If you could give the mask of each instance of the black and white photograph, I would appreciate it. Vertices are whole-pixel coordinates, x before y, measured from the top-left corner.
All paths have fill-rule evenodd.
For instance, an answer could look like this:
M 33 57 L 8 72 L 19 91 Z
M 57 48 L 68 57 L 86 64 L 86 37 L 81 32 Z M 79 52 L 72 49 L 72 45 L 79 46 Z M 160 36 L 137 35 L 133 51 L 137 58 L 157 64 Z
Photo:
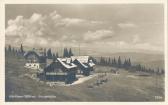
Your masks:
M 164 16 L 165 6 L 163 3 L 132 3 L 92 4 L 68 4 L 64 3 L 58 4 L 12 4 L 8 3 L 4 5 L 5 13 L 5 37 L 4 46 L 5 80 L 5 102 L 165 102 L 166 98 L 165 88 L 166 73 L 165 62 L 165 20 Z

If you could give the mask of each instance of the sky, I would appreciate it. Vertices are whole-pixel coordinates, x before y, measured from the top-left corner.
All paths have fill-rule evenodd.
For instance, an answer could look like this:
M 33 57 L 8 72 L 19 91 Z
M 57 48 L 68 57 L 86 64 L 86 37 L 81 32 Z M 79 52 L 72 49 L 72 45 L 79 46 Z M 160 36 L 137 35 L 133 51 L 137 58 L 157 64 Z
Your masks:
M 20 46 L 21 42 L 24 46 L 33 47 L 47 47 L 53 48 L 60 47 L 77 47 L 80 45 L 81 48 L 91 50 L 94 52 L 142 52 L 140 51 L 149 52 L 164 52 L 164 9 L 162 4 L 7 4 L 5 7 L 5 43 L 10 44 L 14 46 Z

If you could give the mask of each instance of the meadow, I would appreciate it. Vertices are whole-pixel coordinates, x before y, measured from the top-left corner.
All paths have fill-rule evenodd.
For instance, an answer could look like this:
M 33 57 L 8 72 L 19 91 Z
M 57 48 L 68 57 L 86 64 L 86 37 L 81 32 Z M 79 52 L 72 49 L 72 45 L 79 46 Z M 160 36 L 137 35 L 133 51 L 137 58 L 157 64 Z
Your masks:
M 8 101 L 44 101 L 71 102 L 82 102 L 86 101 L 93 102 L 143 102 L 160 101 L 164 101 L 165 94 L 164 83 L 164 75 L 158 75 L 152 74 L 144 76 L 145 75 L 138 75 L 141 73 L 137 72 L 130 72 L 129 70 L 119 69 L 119 74 L 115 74 L 110 72 L 111 69 L 117 69 L 112 67 L 104 66 L 100 66 L 96 65 L 94 74 L 101 75 L 103 75 L 105 71 L 107 76 L 103 77 L 107 79 L 107 81 L 97 85 L 96 86 L 96 82 L 100 79 L 99 76 L 97 76 L 83 83 L 75 85 L 69 86 L 57 86 L 51 87 L 45 84 L 24 76 L 24 74 L 26 74 L 30 72 L 28 70 L 24 68 L 24 65 L 26 61 L 22 57 L 7 55 L 6 53 L 5 62 L 5 100 Z M 11 98 L 12 94 L 14 96 L 26 96 L 24 97 L 19 97 Z M 48 96 L 56 96 L 54 97 L 46 97 Z M 42 96 L 44 97 L 39 97 Z

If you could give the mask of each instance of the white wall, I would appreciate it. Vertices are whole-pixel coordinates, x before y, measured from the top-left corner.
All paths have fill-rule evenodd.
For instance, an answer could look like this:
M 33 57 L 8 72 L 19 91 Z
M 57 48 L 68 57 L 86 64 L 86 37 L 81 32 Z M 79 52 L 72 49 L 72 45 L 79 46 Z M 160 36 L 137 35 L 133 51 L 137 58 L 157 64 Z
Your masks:
M 39 69 L 40 67 L 39 63 L 26 63 L 25 66 L 27 68 L 35 69 Z

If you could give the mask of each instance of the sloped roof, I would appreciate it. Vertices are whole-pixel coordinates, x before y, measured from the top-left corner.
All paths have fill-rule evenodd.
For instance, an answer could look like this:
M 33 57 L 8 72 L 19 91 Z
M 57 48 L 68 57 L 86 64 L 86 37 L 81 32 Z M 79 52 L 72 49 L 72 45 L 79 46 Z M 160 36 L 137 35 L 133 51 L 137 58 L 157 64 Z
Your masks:
M 24 53 L 24 57 L 26 57 L 31 54 L 34 54 L 39 57 L 44 56 L 44 53 L 36 51 L 30 50 L 32 51 L 28 51 Z
M 92 67 L 96 65 L 92 62 L 91 62 L 89 63 L 88 63 L 90 67 Z
M 93 67 L 95 65 L 92 60 L 89 60 L 89 56 L 71 56 L 72 61 L 76 61 L 74 60 L 78 61 L 78 62 L 82 67 L 86 68 Z
M 72 61 L 74 61 L 76 59 L 82 63 L 88 63 L 89 57 L 90 56 L 71 56 Z
M 81 60 L 76 59 L 77 62 L 78 60 L 78 62 L 81 66 L 85 68 L 89 68 L 87 64 L 86 66 L 86 62 L 85 64 L 80 61 Z
M 60 62 L 62 66 L 63 66 L 68 69 L 74 68 L 78 67 L 73 63 L 69 63 L 68 65 L 65 61 L 65 58 L 61 59 L 62 58 L 57 58 L 58 62 Z
M 96 66 L 95 65 L 92 60 L 89 60 L 89 63 L 88 63 L 90 67 Z
M 39 58 L 40 57 L 39 54 L 34 51 L 29 51 L 25 53 L 24 52 L 24 56 L 26 59 L 29 55 L 33 54 Z

